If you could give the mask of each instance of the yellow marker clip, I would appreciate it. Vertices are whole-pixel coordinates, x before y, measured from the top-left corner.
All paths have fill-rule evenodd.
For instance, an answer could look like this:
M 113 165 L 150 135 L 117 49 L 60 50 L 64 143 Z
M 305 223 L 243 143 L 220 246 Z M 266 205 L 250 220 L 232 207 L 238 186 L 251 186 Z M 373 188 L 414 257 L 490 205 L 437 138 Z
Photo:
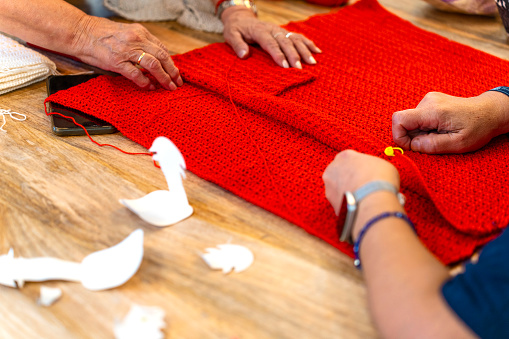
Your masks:
M 388 146 L 384 151 L 385 155 L 390 156 L 395 156 L 394 150 L 398 150 L 402 153 L 400 154 L 404 154 L 404 150 L 398 147 L 394 147 Z

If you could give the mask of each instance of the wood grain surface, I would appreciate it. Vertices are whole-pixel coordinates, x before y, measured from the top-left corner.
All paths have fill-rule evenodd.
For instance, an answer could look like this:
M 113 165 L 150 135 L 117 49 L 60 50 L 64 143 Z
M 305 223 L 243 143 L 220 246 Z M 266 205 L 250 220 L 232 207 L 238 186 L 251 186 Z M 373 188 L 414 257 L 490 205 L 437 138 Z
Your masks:
M 166 313 L 166 338 L 257 338 L 379 338 L 370 318 L 362 275 L 353 267 L 351 259 L 329 245 L 290 223 L 275 216 L 190 173 L 185 183 L 190 202 L 195 211 L 192 217 L 172 227 L 156 228 L 146 224 L 119 203 L 118 198 L 138 198 L 152 191 L 166 188 L 164 177 L 147 156 L 129 156 L 110 148 L 100 148 L 84 137 L 59 137 L 51 133 L 49 118 L 44 114 L 45 84 L 41 82 L 19 90 L 0 96 L 0 107 L 28 115 L 26 121 L 18 122 L 7 118 L 6 133 L 0 132 L 0 253 L 4 254 L 12 247 L 17 257 L 49 256 L 78 262 L 91 252 L 113 246 L 138 227 L 145 231 L 145 255 L 139 271 L 125 285 L 109 291 L 89 292 L 78 283 L 62 282 L 28 283 L 21 290 L 0 286 L 0 338 L 113 338 L 113 324 L 126 314 L 132 303 L 163 308 Z M 422 28 L 509 60 L 506 34 L 499 17 L 479 17 L 439 12 L 420 0 L 379 0 L 388 10 Z M 173 22 L 142 23 L 165 44 L 172 53 L 181 53 L 223 40 L 221 35 L 194 31 Z M 255 255 L 255 263 L 246 272 L 226 274 L 209 269 L 199 255 L 207 248 L 226 242 L 247 246 Z M 282 24 L 292 20 L 301 20 L 315 13 L 324 13 L 331 9 L 296 1 L 257 1 L 260 19 Z M 64 295 L 60 301 L 46 309 L 36 303 L 41 285 L 62 288 Z M 95 69 L 66 58 L 45 53 L 56 62 L 62 74 L 77 73 Z M 142 151 L 146 149 L 117 134 L 94 137 L 97 141 L 116 145 L 125 150 Z M 94 15 L 110 15 L 98 1 L 75 0 L 70 2 Z

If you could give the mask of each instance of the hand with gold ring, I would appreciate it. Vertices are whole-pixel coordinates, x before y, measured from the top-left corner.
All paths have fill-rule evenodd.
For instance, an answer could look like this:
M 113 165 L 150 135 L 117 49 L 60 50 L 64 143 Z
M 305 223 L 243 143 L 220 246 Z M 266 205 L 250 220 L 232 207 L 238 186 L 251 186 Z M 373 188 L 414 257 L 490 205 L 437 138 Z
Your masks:
M 311 40 L 300 34 L 293 32 L 289 32 L 274 24 L 266 22 L 260 21 L 249 8 L 241 6 L 231 6 L 223 11 L 221 17 L 224 24 L 224 39 L 241 59 L 248 55 L 250 43 L 257 43 L 268 53 L 278 65 L 285 68 L 292 67 L 301 69 L 302 65 L 301 61 L 311 65 L 316 64 L 316 60 L 311 53 L 321 53 L 321 51 Z
M 152 90 L 156 89 L 156 84 L 152 83 L 140 68 L 144 69 L 150 73 L 162 87 L 168 90 L 176 90 L 178 86 L 182 86 L 183 82 L 178 69 L 175 66 L 168 51 L 162 43 L 140 24 L 126 24 L 114 22 L 107 19 L 93 17 L 89 17 L 90 23 L 84 26 L 83 31 L 75 35 L 81 38 L 75 45 L 78 51 L 75 55 L 85 62 L 104 69 L 122 74 L 140 87 Z

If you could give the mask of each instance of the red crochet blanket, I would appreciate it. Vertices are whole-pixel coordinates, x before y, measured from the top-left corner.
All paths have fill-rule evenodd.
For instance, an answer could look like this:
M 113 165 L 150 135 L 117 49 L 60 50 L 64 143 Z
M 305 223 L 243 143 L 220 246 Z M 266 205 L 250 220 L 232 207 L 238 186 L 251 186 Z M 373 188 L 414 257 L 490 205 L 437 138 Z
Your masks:
M 384 155 L 384 149 L 393 144 L 391 132 L 392 112 L 415 107 L 428 91 L 439 91 L 458 96 L 474 96 L 504 83 L 509 63 L 505 61 L 422 30 L 386 11 L 374 0 L 363 0 L 332 14 L 314 16 L 305 21 L 287 24 L 286 29 L 305 34 L 324 51 L 316 57 L 318 65 L 305 66 L 303 70 L 278 68 L 267 54 L 255 49 L 248 60 L 239 60 L 226 44 L 216 44 L 173 57 L 187 83 L 176 92 L 141 90 L 123 77 L 100 77 L 66 91 L 57 92 L 46 100 L 87 112 L 113 124 L 127 137 L 148 148 L 157 136 L 166 135 L 180 148 L 192 172 L 290 221 L 351 255 L 350 246 L 338 242 L 337 219 L 325 197 L 321 174 L 339 151 L 349 148 L 391 160 L 399 170 L 402 178 L 402 191 L 407 197 L 406 209 L 425 245 L 446 264 L 465 258 L 509 224 L 507 191 L 508 192 L 509 145 L 504 134 L 478 152 L 460 155 L 426 155 L 410 152 L 390 158 Z

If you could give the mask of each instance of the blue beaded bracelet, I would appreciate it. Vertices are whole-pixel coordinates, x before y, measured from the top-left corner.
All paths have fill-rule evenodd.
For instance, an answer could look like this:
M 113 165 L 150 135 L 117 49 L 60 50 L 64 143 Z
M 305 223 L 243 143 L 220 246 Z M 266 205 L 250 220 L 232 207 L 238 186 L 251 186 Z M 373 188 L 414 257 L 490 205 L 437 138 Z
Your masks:
M 369 220 L 366 224 L 361 230 L 358 238 L 355 242 L 353 249 L 355 257 L 354 264 L 358 269 L 361 269 L 361 265 L 359 255 L 360 245 L 363 238 L 365 234 L 369 229 L 372 226 L 377 222 L 383 219 L 390 217 L 394 217 L 399 218 L 407 222 L 412 228 L 415 233 L 415 229 L 414 225 L 408 217 L 404 213 L 400 212 L 385 212 L 376 216 Z
M 509 96 L 509 87 L 501 86 L 494 88 L 488 91 L 496 91 L 504 94 L 508 96 Z

